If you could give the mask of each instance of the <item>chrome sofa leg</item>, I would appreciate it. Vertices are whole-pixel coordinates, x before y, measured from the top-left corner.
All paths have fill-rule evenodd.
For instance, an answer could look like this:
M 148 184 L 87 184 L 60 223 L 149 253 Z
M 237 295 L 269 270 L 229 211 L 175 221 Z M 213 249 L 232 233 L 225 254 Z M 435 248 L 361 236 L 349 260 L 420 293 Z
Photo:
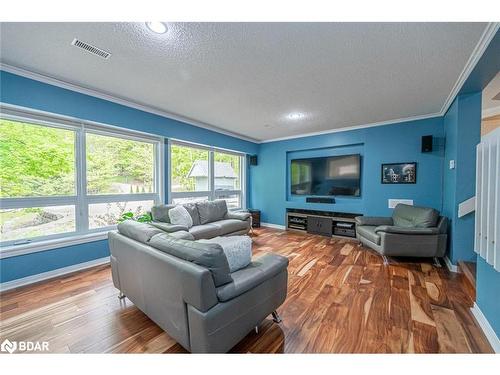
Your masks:
M 259 332 L 259 327 L 257 326 L 255 326 L 254 330 L 255 328 L 255 334 L 258 334 Z
M 434 261 L 434 265 L 439 268 L 441 268 L 441 264 L 438 257 L 434 257 L 433 259 Z
M 358 247 L 362 247 L 363 245 L 363 244 L 360 240 L 359 243 L 357 245 Z
M 272 312 L 273 321 L 276 323 L 281 323 L 282 321 L 282 320 L 276 310 Z
M 382 254 L 383 262 L 384 266 L 385 266 L 389 265 L 389 261 L 387 256 L 383 255 Z
M 120 300 L 125 298 L 126 297 L 123 292 L 120 291 L 119 295 L 118 296 L 118 297 Z

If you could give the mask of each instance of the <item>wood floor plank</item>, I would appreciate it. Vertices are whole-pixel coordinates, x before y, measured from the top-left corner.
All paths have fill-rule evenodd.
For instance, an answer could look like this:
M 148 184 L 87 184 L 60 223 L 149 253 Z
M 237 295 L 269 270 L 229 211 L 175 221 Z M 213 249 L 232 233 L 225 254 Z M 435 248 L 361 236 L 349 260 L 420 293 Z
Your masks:
M 439 351 L 442 353 L 471 353 L 472 351 L 465 336 L 465 332 L 458 321 L 454 311 L 440 306 L 433 305 L 432 308 L 434 319 L 435 319 L 438 336 Z
M 492 348 L 469 310 L 473 302 L 463 289 L 460 277 L 443 268 L 436 268 L 430 259 L 392 259 L 387 267 L 378 254 L 348 239 L 332 238 L 266 228 L 255 229 L 252 236 L 254 258 L 269 252 L 281 254 L 289 258 L 288 296 L 278 310 L 284 322 L 276 324 L 268 317 L 259 326 L 259 333 L 251 332 L 230 351 L 237 353 L 492 353 Z M 14 340 L 49 341 L 50 351 L 56 353 L 186 353 L 185 349 L 178 344 L 127 299 L 119 300 L 112 282 L 109 265 L 104 265 L 0 294 L 0 336 Z

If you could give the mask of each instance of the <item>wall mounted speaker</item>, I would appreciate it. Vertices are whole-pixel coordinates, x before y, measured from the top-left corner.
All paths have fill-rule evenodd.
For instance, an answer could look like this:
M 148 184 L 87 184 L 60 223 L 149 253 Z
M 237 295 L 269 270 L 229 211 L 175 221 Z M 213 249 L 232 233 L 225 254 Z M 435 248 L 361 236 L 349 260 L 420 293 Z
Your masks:
M 433 137 L 432 135 L 428 135 L 426 136 L 422 136 L 421 147 L 421 151 L 424 152 L 432 152 L 433 148 Z
M 258 164 L 258 162 L 257 155 L 250 155 L 249 158 L 249 164 L 253 166 Z

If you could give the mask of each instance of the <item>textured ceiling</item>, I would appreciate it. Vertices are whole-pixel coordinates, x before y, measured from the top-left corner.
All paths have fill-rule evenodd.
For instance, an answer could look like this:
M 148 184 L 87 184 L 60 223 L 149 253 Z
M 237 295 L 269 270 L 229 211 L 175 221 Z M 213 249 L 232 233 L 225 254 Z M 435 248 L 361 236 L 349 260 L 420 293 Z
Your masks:
M 176 114 L 258 140 L 263 140 L 438 113 L 452 90 L 487 25 L 483 23 L 169 23 L 168 33 L 160 35 L 151 33 L 143 23 L 2 23 L 1 28 L 1 62 Z M 104 60 L 70 45 L 75 37 L 113 53 L 109 60 Z M 299 111 L 304 116 L 291 121 L 286 114 Z

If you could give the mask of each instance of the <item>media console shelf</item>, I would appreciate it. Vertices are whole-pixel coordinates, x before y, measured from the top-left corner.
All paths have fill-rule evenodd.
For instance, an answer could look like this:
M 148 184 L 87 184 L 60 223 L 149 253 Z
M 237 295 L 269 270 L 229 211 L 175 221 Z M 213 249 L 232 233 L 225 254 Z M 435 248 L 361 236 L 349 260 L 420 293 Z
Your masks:
M 363 216 L 360 214 L 310 210 L 289 208 L 287 210 L 286 217 L 287 229 L 329 236 L 336 236 L 356 238 L 355 219 L 356 216 Z

